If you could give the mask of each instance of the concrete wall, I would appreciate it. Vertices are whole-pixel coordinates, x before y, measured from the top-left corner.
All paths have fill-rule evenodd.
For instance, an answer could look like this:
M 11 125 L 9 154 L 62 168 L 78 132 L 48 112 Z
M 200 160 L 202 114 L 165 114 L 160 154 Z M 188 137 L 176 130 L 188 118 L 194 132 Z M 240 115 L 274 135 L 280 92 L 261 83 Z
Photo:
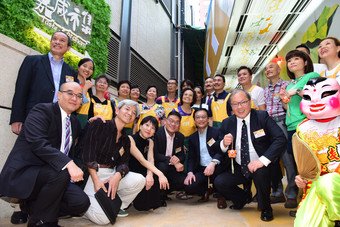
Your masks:
M 19 68 L 25 56 L 30 55 L 38 54 L 39 53 L 27 47 L 4 35 L 0 34 L 0 57 L 1 61 L 0 70 L 1 74 L 0 85 L 1 94 L 0 99 L 0 170 L 1 170 L 6 160 L 8 155 L 14 144 L 16 137 L 16 135 L 12 133 L 9 124 L 10 114 L 10 110 L 6 108 L 11 108 L 11 104 L 15 88 L 15 84 Z M 6 217 L 11 215 L 12 209 L 9 204 L 4 202 L 0 199 L 0 218 Z
M 135 50 L 150 64 L 166 78 L 170 78 L 170 68 L 171 34 L 172 26 L 169 18 L 160 3 L 157 4 L 156 1 L 134 0 L 132 2 L 131 17 L 131 47 Z M 106 2 L 110 5 L 111 11 L 111 20 L 110 27 L 116 34 L 120 35 L 122 0 L 107 0 Z

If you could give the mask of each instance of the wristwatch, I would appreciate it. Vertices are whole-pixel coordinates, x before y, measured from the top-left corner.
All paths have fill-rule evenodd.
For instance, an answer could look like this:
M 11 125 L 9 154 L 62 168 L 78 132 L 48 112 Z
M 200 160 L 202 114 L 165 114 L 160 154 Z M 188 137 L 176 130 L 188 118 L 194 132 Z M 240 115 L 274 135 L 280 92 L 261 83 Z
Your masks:
M 296 92 L 296 93 L 298 96 L 301 91 L 301 89 L 297 89 Z

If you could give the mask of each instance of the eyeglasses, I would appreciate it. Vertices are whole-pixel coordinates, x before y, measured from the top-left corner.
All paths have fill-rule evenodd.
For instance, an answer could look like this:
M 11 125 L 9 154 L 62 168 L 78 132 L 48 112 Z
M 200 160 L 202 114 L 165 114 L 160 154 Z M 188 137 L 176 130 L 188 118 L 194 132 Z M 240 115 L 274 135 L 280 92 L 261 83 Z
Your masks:
M 231 103 L 230 105 L 234 108 L 239 107 L 237 106 L 245 107 L 249 101 L 250 100 L 245 100 L 247 101 L 243 101 L 236 103 Z
M 170 124 L 177 126 L 181 125 L 180 124 L 180 121 L 175 121 L 171 119 L 168 118 L 167 120 L 169 123 Z
M 83 97 L 84 96 L 80 93 L 76 94 L 69 90 L 65 91 L 59 91 L 63 93 L 64 93 L 70 98 L 76 97 L 76 99 L 82 99 Z

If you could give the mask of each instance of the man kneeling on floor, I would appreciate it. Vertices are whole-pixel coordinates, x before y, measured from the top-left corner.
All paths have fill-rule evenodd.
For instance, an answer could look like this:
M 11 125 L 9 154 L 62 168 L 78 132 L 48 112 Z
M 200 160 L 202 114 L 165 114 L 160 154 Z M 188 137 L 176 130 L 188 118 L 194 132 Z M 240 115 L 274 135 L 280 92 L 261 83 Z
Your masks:
M 0 177 L 0 195 L 21 199 L 21 208 L 29 213 L 29 219 L 28 226 L 53 227 L 58 226 L 58 216 L 73 215 L 81 215 L 87 210 L 90 204 L 89 199 L 80 187 L 79 187 L 72 182 L 83 181 L 83 172 L 72 160 L 69 156 L 70 150 L 78 140 L 80 125 L 76 118 L 70 114 L 78 109 L 82 101 L 82 90 L 79 84 L 72 82 L 62 84 L 58 93 L 58 103 L 51 103 L 37 104 L 30 112 L 11 152 L 2 170 Z
M 231 160 L 231 170 L 223 173 L 217 176 L 214 182 L 217 191 L 226 199 L 232 200 L 233 204 L 230 208 L 238 210 L 242 209 L 246 203 L 251 202 L 251 192 L 250 187 L 253 179 L 257 192 L 258 206 L 261 211 L 261 220 L 265 221 L 269 221 L 273 220 L 273 215 L 270 203 L 270 164 L 280 156 L 286 145 L 286 139 L 284 133 L 266 111 L 257 111 L 251 109 L 250 96 L 248 93 L 242 90 L 234 90 L 230 97 L 231 104 L 234 115 L 224 120 L 220 129 L 220 145 L 223 152 L 229 150 L 228 155 Z M 242 184 L 245 185 L 244 189 L 238 187 Z M 236 150 L 236 156 L 232 155 Z

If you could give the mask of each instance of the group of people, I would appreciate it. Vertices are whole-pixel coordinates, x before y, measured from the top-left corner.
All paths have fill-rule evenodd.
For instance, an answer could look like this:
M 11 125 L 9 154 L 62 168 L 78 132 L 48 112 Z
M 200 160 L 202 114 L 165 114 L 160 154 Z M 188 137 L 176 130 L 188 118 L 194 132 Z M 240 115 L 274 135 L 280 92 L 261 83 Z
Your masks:
M 231 209 L 239 210 L 256 198 L 262 221 L 273 221 L 272 203 L 285 202 L 285 208 L 297 208 L 298 188 L 311 188 L 302 203 L 317 203 L 314 186 L 298 175 L 292 149 L 292 136 L 297 131 L 306 141 L 306 116 L 311 119 L 325 119 L 319 115 L 315 117 L 307 114 L 325 110 L 317 103 L 329 96 L 336 96 L 327 103 L 333 107 L 331 120 L 338 119 L 340 106 L 339 84 L 340 78 L 340 42 L 335 38 L 329 37 L 321 41 L 318 50 L 320 59 L 325 65 L 319 65 L 320 72 L 314 72 L 314 67 L 305 46 L 301 45 L 286 55 L 287 72 L 291 82 L 280 80 L 280 66 L 271 61 L 264 70 L 270 84 L 264 89 L 252 83 L 252 70 L 242 65 L 237 71 L 240 87 L 230 92 L 225 91 L 225 77 L 221 74 L 206 78 L 204 87 L 194 86 L 190 80 L 185 80 L 181 83 L 179 95 L 177 80 L 170 78 L 167 83 L 167 95 L 158 96 L 157 87 L 150 84 L 146 91 L 146 102 L 139 104 L 140 88 L 127 81 L 120 81 L 117 86 L 118 98 L 112 98 L 108 92 L 109 80 L 105 75 L 98 76 L 93 85 L 91 79 L 96 65 L 89 57 L 79 61 L 77 73 L 62 60 L 71 45 L 71 41 L 65 33 L 58 31 L 51 36 L 50 51 L 47 55 L 27 56 L 20 67 L 13 99 L 10 123 L 13 132 L 18 134 L 18 138 L 0 174 L 0 195 L 19 199 L 21 211 L 14 212 L 10 221 L 16 224 L 28 221 L 28 226 L 58 226 L 58 218 L 67 215 L 85 217 L 97 224 L 104 225 L 110 222 L 94 194 L 102 188 L 112 200 L 118 195 L 122 202 L 118 216 L 128 216 L 126 209 L 132 204 L 137 210 L 150 210 L 167 205 L 169 192 L 177 191 L 176 199 L 191 199 L 193 194 L 200 196 L 199 202 L 207 202 L 212 192 L 217 199 L 217 207 L 224 210 L 227 206 L 226 200 L 232 201 Z M 325 168 L 323 174 L 339 172 L 339 136 L 333 144 L 332 168 L 328 164 L 323 155 L 321 162 Z M 332 208 L 332 214 L 326 217 L 325 206 L 320 206 L 318 220 L 324 224 L 335 223 L 339 220 L 339 201 Z M 284 193 L 280 160 L 285 168 L 288 184 Z M 304 110 L 299 109 L 301 100 L 314 103 Z M 297 222 L 307 224 L 302 211 L 297 213 Z M 331 80 L 330 85 L 320 79 L 320 75 Z M 319 94 L 316 102 L 309 92 Z M 252 195 L 252 182 L 256 189 L 256 197 Z M 331 182 L 340 183 L 338 174 Z M 333 126 L 335 135 L 338 127 L 337 123 Z M 337 192 L 331 191 L 331 196 L 338 196 Z

